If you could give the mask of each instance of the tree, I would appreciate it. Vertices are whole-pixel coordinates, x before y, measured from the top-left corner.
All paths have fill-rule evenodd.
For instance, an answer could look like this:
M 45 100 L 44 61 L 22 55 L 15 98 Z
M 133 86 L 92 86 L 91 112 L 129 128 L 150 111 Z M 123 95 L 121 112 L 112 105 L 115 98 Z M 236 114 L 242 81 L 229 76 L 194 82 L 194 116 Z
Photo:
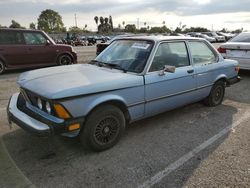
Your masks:
M 85 23 L 84 29 L 86 30 L 88 25 L 86 24 Z
M 162 24 L 165 25 L 165 21 L 163 21 Z
M 109 20 L 106 16 L 104 19 L 104 24 L 106 24 L 107 25 L 109 21 Z
M 64 24 L 63 24 L 61 15 L 57 12 L 53 10 L 49 9 L 45 9 L 47 10 L 42 11 L 38 19 L 38 29 L 41 29 L 45 31 L 46 32 L 62 32 L 60 31 L 64 30 Z
M 111 27 L 111 28 L 113 32 L 113 22 L 111 14 L 109 17 L 109 23 Z
M 35 23 L 31 22 L 33 23 L 30 23 L 29 28 L 32 29 L 36 29 L 36 27 Z
M 123 28 L 125 25 L 125 21 L 122 22 Z
M 101 16 L 99 20 L 100 20 L 100 24 L 103 25 L 104 23 L 104 18 Z
M 12 20 L 11 22 L 11 26 L 10 24 L 9 28 L 25 28 L 23 27 L 19 24 L 19 23 L 14 20 Z
M 148 25 L 146 24 L 148 23 L 144 22 L 144 26 Z
M 95 16 L 94 19 L 97 26 L 98 24 L 99 18 L 97 17 L 99 16 Z
M 81 33 L 83 32 L 83 30 L 75 26 L 71 27 L 69 29 L 70 34 L 71 33 L 78 33 L 76 34 Z
M 128 32 L 135 33 L 136 32 L 136 28 L 135 24 L 127 24 L 125 27 L 125 31 Z

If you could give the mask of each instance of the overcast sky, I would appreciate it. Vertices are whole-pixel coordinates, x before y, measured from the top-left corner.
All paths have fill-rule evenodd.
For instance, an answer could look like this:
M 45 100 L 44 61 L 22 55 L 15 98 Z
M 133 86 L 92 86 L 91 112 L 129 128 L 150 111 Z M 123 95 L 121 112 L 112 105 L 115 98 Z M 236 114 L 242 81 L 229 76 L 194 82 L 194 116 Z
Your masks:
M 192 26 L 196 27 L 197 26 L 205 27 L 216 30 L 221 29 L 224 27 L 233 30 L 240 28 L 244 28 L 244 30 L 250 30 L 250 0 L 224 0 L 226 1 L 218 0 L 60 0 L 0 0 L 0 24 L 3 25 L 9 26 L 12 19 L 14 19 L 22 25 L 28 27 L 31 22 L 36 23 L 38 17 L 42 10 L 48 9 L 52 9 L 58 12 L 62 16 L 64 24 L 67 28 L 75 25 L 74 15 L 77 14 L 77 22 L 79 27 L 83 27 L 86 23 L 89 29 L 96 30 L 96 26 L 94 20 L 94 16 L 100 16 L 107 17 L 112 14 L 114 25 L 116 27 L 124 21 L 128 24 L 137 24 L 137 18 L 139 18 L 141 28 L 145 22 L 150 26 L 161 26 L 164 20 L 166 23 L 167 27 L 174 29 L 179 26 L 180 22 L 188 27 Z

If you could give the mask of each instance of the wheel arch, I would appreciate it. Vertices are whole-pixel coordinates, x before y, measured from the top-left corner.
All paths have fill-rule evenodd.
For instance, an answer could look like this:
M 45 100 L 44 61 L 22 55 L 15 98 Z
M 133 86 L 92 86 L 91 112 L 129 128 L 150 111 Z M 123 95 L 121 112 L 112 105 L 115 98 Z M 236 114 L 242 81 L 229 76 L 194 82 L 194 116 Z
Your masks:
M 110 99 L 105 99 L 96 101 L 92 103 L 91 107 L 89 108 L 87 112 L 87 116 L 85 117 L 87 117 L 96 109 L 101 106 L 106 105 L 111 105 L 115 106 L 121 110 L 123 112 L 126 122 L 129 122 L 131 119 L 131 117 L 127 107 L 125 103 L 122 99 L 114 98 L 116 99 L 112 98 L 114 99 L 108 98 Z
M 63 52 L 59 53 L 56 58 L 56 63 L 58 63 L 59 59 L 60 56 L 65 55 L 69 55 L 73 63 L 74 59 L 74 58 L 72 54 L 66 51 Z

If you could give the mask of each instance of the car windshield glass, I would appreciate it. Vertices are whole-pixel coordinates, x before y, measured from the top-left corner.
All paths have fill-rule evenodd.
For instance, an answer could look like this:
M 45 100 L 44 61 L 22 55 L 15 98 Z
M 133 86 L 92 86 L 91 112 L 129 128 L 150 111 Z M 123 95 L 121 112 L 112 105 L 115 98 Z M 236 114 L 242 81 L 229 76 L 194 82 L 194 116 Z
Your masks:
M 238 35 L 230 40 L 230 42 L 250 42 L 250 33 L 242 33 Z
M 105 66 L 108 67 L 123 70 L 125 73 L 126 71 L 138 73 L 142 72 L 145 66 L 151 50 L 153 45 L 153 42 L 149 41 L 139 40 L 118 40 L 113 42 L 112 42 L 110 46 L 101 53 L 95 60 L 97 63 L 100 62 L 103 64 L 110 65 L 112 66 Z

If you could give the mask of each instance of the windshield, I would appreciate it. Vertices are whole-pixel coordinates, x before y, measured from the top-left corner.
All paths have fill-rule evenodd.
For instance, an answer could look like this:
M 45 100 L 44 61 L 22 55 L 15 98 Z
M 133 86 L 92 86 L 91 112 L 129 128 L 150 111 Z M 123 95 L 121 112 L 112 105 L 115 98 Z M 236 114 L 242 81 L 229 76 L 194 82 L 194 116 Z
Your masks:
M 118 40 L 113 42 L 112 42 L 109 47 L 100 54 L 95 60 L 98 64 L 112 65 L 112 69 L 113 68 L 121 69 L 126 71 L 138 73 L 142 72 L 145 66 L 151 50 L 153 45 L 153 42 L 149 41 L 137 40 Z
M 231 39 L 230 42 L 250 42 L 250 33 L 242 33 L 238 35 Z

